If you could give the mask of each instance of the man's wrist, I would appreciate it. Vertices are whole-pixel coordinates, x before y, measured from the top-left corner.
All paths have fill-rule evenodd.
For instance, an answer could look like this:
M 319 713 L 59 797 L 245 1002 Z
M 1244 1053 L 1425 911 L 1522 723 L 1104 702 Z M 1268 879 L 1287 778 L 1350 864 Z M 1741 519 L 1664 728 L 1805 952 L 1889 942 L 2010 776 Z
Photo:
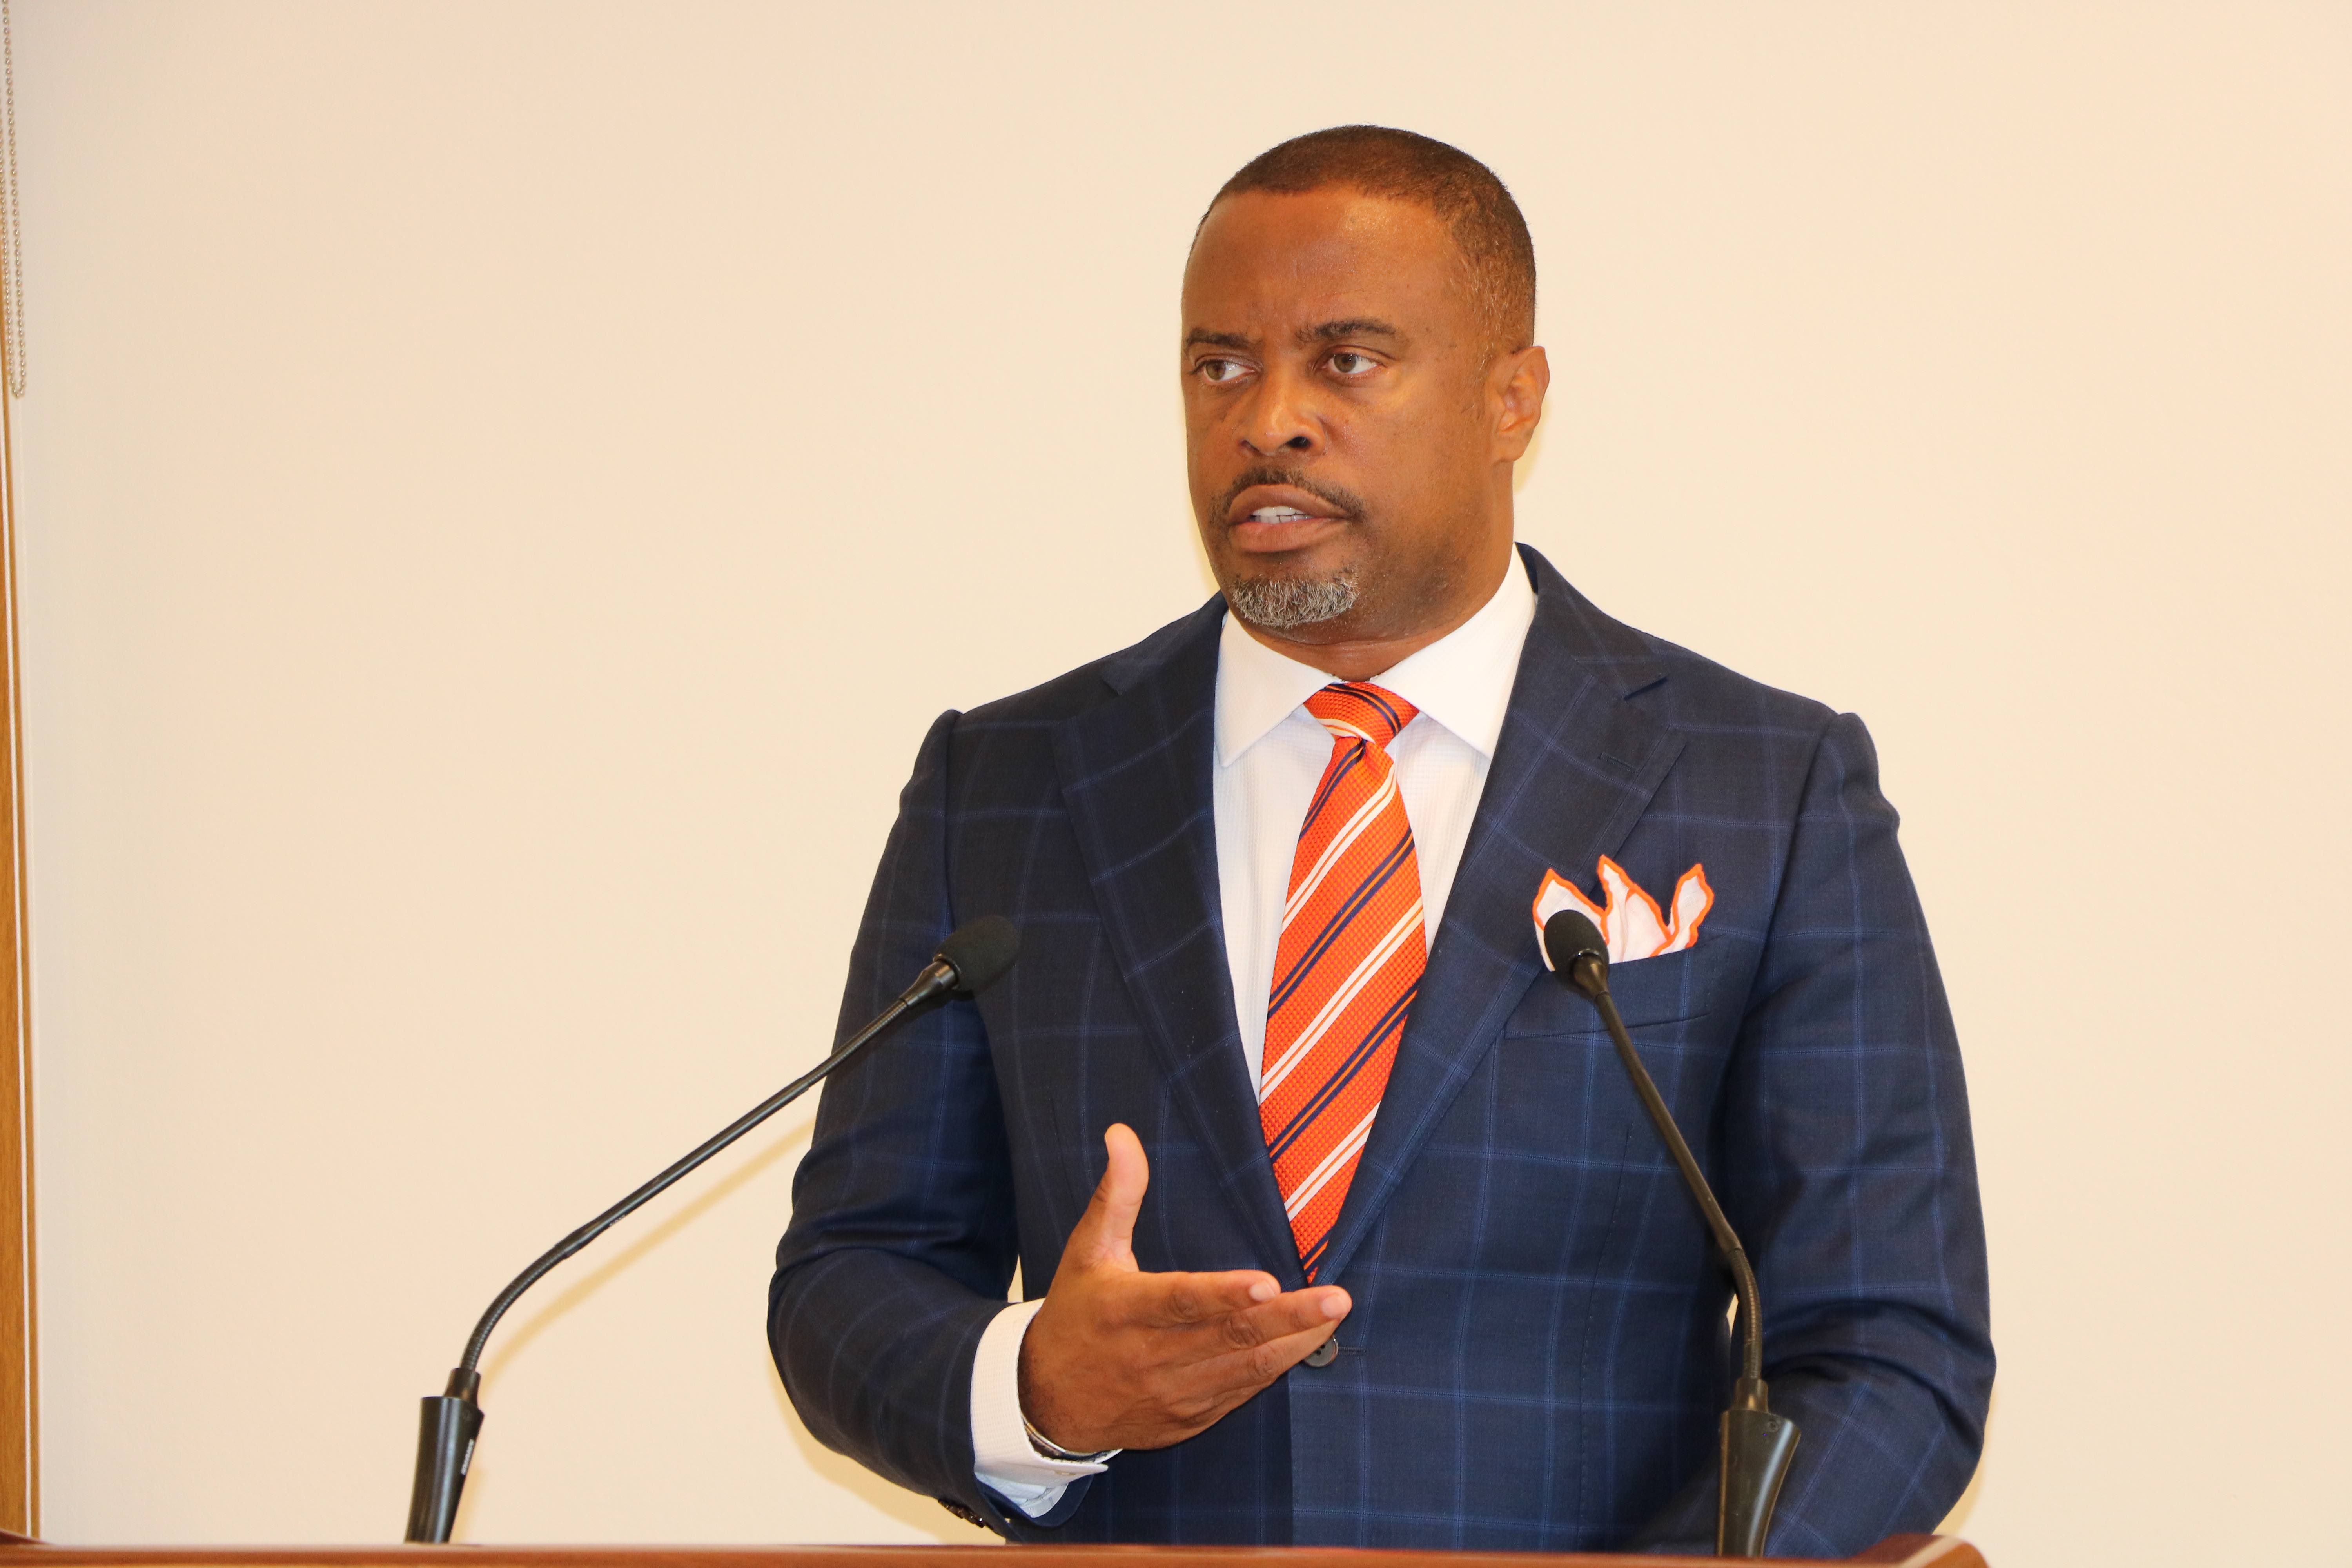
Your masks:
M 1024 1411 L 1023 1417 L 1024 1429 L 1032 1446 L 1042 1458 L 1066 1463 L 1100 1464 L 1122 1451 L 1117 1447 L 1081 1453 L 1065 1448 L 1045 1436 L 1029 1419 Z
M 1043 1302 L 1036 1300 L 1006 1306 L 988 1326 L 975 1352 L 971 1393 L 971 1424 L 975 1479 L 1032 1521 L 1042 1519 L 1059 1505 L 1070 1485 L 1104 1469 L 1104 1466 L 1054 1460 L 1044 1457 L 1026 1434 L 1018 1384 L 1017 1362 L 1020 1344 L 1029 1321 Z
M 1015 1363 L 1015 1391 L 1024 1429 L 1031 1447 L 1041 1458 L 1061 1463 L 1098 1465 L 1123 1450 L 1115 1447 L 1091 1451 L 1072 1450 L 1056 1443 L 1041 1431 L 1030 1415 L 1031 1401 L 1029 1342 L 1038 1314 L 1034 1314 L 1024 1327 Z

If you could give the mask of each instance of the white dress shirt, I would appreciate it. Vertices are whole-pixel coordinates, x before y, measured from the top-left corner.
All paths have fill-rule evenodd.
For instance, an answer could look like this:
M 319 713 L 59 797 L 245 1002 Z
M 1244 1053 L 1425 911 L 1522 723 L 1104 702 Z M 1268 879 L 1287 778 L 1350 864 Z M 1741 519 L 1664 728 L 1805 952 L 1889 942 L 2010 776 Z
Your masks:
M 1229 615 L 1222 629 L 1215 694 L 1213 805 L 1224 939 L 1244 1051 L 1253 1086 L 1259 1080 L 1271 980 L 1298 835 L 1332 749 L 1332 736 L 1302 703 L 1335 678 L 1266 647 Z M 1422 883 L 1425 940 L 1433 943 L 1501 731 L 1537 597 L 1516 553 L 1496 594 L 1467 623 L 1374 679 L 1420 710 L 1388 749 L 1412 835 Z M 1071 1479 L 1107 1467 L 1043 1458 L 1027 1439 L 1018 1399 L 1017 1371 L 1021 1341 L 1041 1300 L 1007 1306 L 982 1334 L 972 1373 L 971 1416 L 977 1478 L 1035 1518 L 1051 1511 Z

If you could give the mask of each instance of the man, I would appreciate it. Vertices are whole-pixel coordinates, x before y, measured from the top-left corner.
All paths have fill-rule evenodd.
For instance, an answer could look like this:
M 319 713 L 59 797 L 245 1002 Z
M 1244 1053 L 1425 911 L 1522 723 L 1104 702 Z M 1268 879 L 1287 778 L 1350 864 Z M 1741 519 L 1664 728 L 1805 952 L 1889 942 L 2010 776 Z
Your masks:
M 1757 1263 L 1772 1405 L 1804 1431 L 1770 1542 L 1775 1552 L 1838 1556 L 1940 1519 L 1973 1470 L 1991 1375 L 1981 1232 L 1959 1061 L 1927 939 L 1862 725 L 1610 620 L 1512 536 L 1512 470 L 1536 429 L 1549 372 L 1534 329 L 1533 247 L 1509 195 L 1475 159 L 1409 132 L 1351 126 L 1285 142 L 1235 174 L 1202 220 L 1183 283 L 1182 361 L 1192 496 L 1220 597 L 1128 650 L 931 729 L 902 800 L 853 958 L 844 1026 L 872 1015 L 961 920 L 1002 912 L 1023 930 L 1023 956 L 1002 984 L 910 1026 L 828 1084 L 770 1299 L 773 1353 L 798 1411 L 819 1439 L 1014 1538 L 1548 1549 L 1712 1548 L 1717 1419 L 1727 1394 L 1727 1285 L 1699 1218 L 1585 1002 L 1544 973 L 1536 905 L 1581 903 L 1611 939 L 1613 992 L 1639 1047 Z M 1005 1304 L 1015 1261 L 1031 1300 Z

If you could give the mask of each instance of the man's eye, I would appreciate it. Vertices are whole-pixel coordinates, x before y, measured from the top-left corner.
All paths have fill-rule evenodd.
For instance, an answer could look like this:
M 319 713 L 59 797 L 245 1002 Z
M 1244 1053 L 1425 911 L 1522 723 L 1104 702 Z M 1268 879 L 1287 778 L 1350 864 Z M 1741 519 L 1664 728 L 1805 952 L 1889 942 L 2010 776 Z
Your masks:
M 1225 384 L 1238 379 L 1246 373 L 1246 367 L 1239 362 L 1227 359 L 1209 359 L 1201 363 L 1196 368 L 1203 379 L 1213 384 Z
M 1366 354 L 1344 351 L 1330 356 L 1327 363 L 1335 373 L 1344 376 L 1359 376 L 1376 367 L 1377 363 Z

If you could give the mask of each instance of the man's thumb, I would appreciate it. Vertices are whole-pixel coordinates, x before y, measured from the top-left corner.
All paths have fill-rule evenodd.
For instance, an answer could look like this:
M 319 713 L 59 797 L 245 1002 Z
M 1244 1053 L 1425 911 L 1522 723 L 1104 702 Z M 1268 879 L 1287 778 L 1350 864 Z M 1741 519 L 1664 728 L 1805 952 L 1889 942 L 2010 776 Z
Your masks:
M 1108 1163 L 1080 1226 L 1097 1254 L 1131 1262 L 1133 1228 L 1149 1181 L 1148 1161 L 1137 1135 L 1126 1124 L 1113 1123 L 1104 1133 Z

